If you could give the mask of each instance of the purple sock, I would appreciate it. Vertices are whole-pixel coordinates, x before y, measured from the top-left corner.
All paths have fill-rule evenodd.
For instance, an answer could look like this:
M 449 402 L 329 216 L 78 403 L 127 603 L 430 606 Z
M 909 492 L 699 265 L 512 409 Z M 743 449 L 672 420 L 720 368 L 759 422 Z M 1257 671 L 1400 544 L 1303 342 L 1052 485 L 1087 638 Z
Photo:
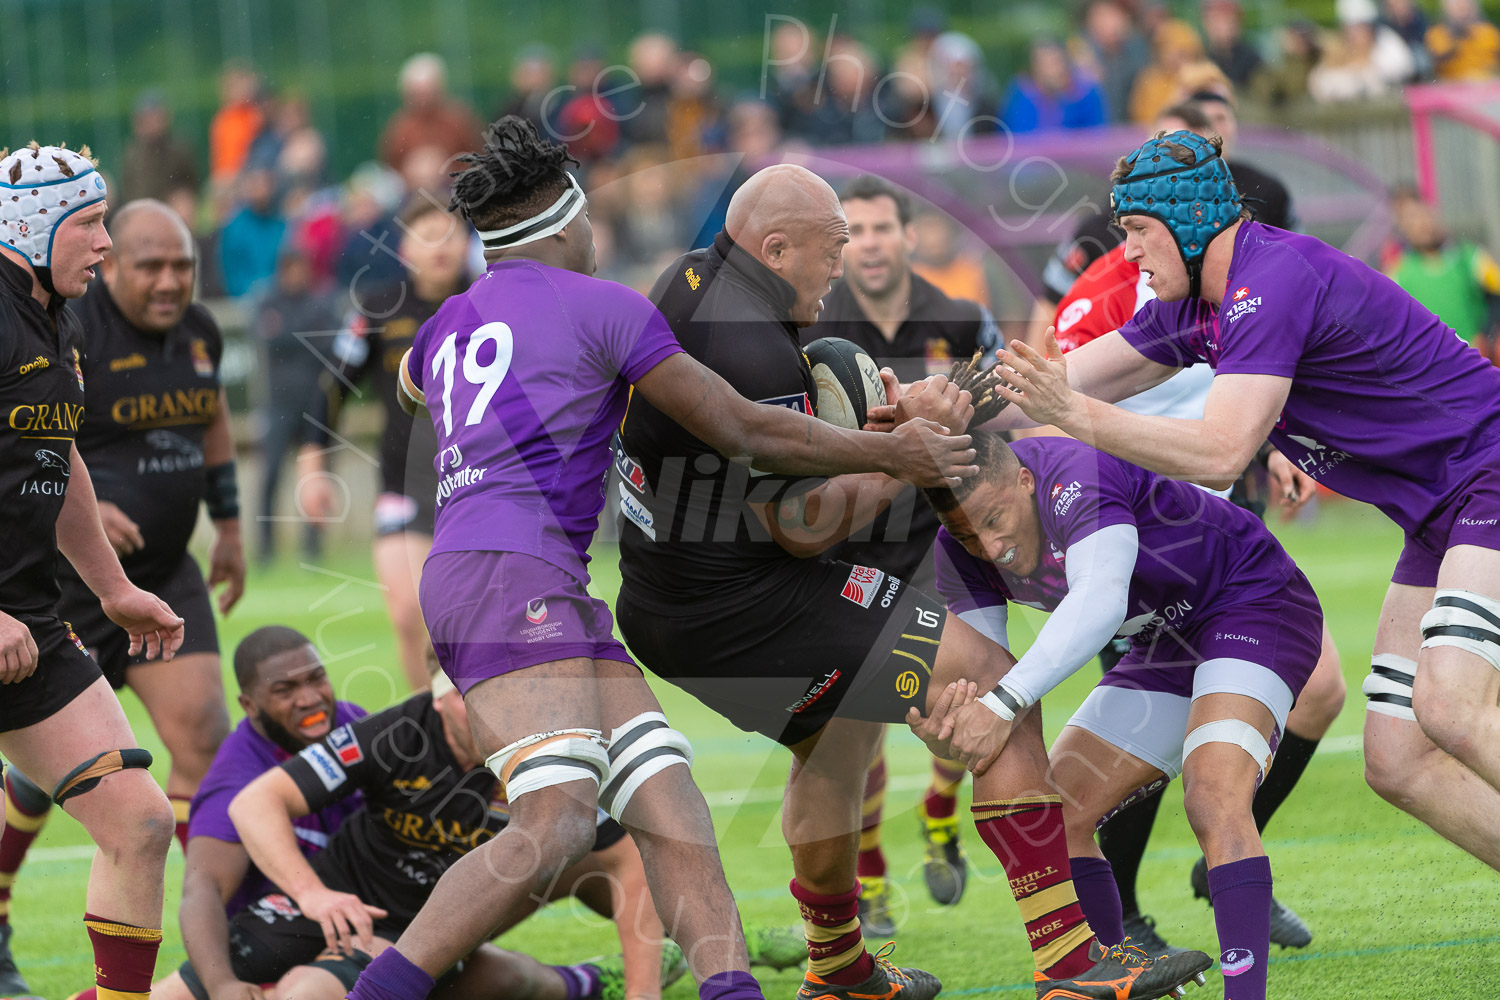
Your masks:
M 699 986 L 700 1000 L 765 1000 L 759 982 L 749 972 L 732 970 L 708 976 Z
M 593 965 L 585 963 L 567 966 L 550 966 L 563 980 L 565 987 L 565 1000 L 579 1000 L 598 995 L 600 988 L 600 971 Z
M 403 956 L 394 946 L 379 954 L 363 971 L 354 986 L 347 995 L 348 1000 L 424 1000 L 434 987 L 434 979 Z
M 1267 965 L 1269 950 L 1269 928 L 1272 893 L 1272 875 L 1268 857 L 1250 858 L 1210 868 L 1208 873 L 1211 901 L 1222 952 L 1220 963 L 1225 980 L 1226 1000 L 1265 1000 L 1267 993 Z
M 1089 857 L 1075 857 L 1069 859 L 1075 891 L 1087 922 L 1103 947 L 1120 943 L 1124 940 L 1122 904 L 1110 862 L 1104 859 Z

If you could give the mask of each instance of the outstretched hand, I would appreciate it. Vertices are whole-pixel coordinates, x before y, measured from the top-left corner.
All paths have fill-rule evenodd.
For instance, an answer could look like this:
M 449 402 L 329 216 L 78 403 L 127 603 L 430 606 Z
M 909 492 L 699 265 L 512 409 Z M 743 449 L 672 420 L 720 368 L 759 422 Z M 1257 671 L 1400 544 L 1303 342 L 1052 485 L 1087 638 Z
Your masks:
M 910 418 L 890 432 L 896 446 L 891 461 L 884 471 L 893 478 L 921 487 L 956 487 L 963 479 L 977 474 L 979 470 L 973 463 L 976 456 L 971 437 L 967 434 L 951 435 L 948 427 L 923 418 Z
M 1066 360 L 1055 336 L 1055 327 L 1048 326 L 1045 336 L 1045 356 L 1021 340 L 1011 340 L 1011 350 L 999 349 L 996 353 L 999 363 L 1005 370 L 1005 380 L 997 385 L 995 393 L 1020 408 L 1027 417 L 1039 424 L 1061 426 L 1069 419 L 1080 397 L 1072 389 L 1068 381 Z
M 1316 481 L 1307 475 L 1292 462 L 1278 451 L 1272 450 L 1267 461 L 1267 468 L 1272 501 L 1278 506 L 1283 521 L 1289 519 L 1313 498 L 1317 489 Z
M 950 759 L 958 759 L 977 777 L 983 775 L 1001 755 L 1012 731 L 1013 722 L 1001 718 L 985 704 L 975 699 L 953 712 Z
M 101 605 L 107 616 L 130 635 L 129 654 L 135 656 L 144 649 L 147 659 L 160 657 L 163 661 L 172 659 L 184 640 L 184 620 L 176 615 L 166 603 L 154 595 L 129 584 L 117 595 L 101 599 Z
M 978 685 L 960 678 L 957 682 L 948 684 L 938 697 L 929 716 L 924 717 L 915 705 L 908 710 L 906 721 L 916 736 L 925 743 L 934 756 L 943 759 L 951 759 L 950 741 L 953 731 L 953 711 L 976 699 L 978 695 Z
M 946 376 L 939 374 L 912 384 L 895 403 L 894 422 L 897 427 L 913 417 L 921 417 L 937 422 L 955 432 L 965 431 L 974 413 L 971 394 L 966 390 L 961 389 Z

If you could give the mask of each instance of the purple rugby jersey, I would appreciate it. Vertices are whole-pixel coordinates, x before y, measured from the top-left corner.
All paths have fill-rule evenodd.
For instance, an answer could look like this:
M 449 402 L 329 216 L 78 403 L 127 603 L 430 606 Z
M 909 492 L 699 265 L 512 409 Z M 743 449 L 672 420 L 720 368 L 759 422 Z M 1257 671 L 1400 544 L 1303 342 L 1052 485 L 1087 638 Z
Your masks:
M 234 796 L 256 778 L 287 760 L 292 756 L 253 728 L 248 719 L 243 719 L 220 746 L 190 806 L 189 839 L 205 836 L 231 843 L 241 843 L 241 837 L 229 817 L 228 808 Z M 362 798 L 356 795 L 293 821 L 299 847 L 309 857 L 321 849 L 346 818 L 362 808 Z M 271 890 L 271 884 L 252 863 L 235 895 L 226 903 L 226 912 L 232 915 Z M 336 706 L 332 729 L 366 716 L 366 712 L 356 704 L 339 701 Z
M 1068 593 L 1065 562 L 1069 546 L 1107 526 L 1135 524 L 1141 550 L 1129 585 L 1126 617 L 1118 632 L 1139 648 L 1245 603 L 1279 597 L 1294 580 L 1301 587 L 1302 574 L 1262 522 L 1251 513 L 1191 485 L 1162 477 L 1071 439 L 1048 437 L 1015 441 L 1010 447 L 1035 478 L 1043 549 L 1042 561 L 1030 577 L 1018 577 L 989 561 L 971 556 L 944 528 L 939 531 L 936 557 L 937 587 L 954 615 L 1011 601 L 1051 613 Z
M 1312 237 L 1246 221 L 1238 232 L 1224 300 L 1217 308 L 1199 299 L 1147 303 L 1119 332 L 1150 360 L 1180 368 L 1205 360 L 1219 374 L 1261 374 L 1292 378 L 1290 393 L 1269 438 L 1274 446 L 1312 478 L 1341 494 L 1373 504 L 1410 534 L 1448 505 L 1477 467 L 1500 456 L 1500 372 L 1391 280 L 1352 257 Z
M 624 286 L 528 260 L 494 262 L 466 292 L 450 298 L 419 331 L 412 350 L 410 376 L 423 393 L 437 434 L 439 487 L 433 553 L 480 550 L 515 551 L 535 556 L 574 574 L 581 574 L 604 501 L 604 481 L 611 459 L 609 441 L 624 416 L 630 385 L 680 348 L 668 325 L 647 299 Z

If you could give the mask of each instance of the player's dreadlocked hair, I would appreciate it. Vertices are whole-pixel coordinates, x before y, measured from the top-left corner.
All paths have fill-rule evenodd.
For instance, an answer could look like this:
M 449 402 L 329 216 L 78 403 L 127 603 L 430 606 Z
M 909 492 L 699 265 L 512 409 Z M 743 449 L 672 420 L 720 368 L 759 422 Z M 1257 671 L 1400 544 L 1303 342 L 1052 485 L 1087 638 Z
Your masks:
M 924 488 L 923 492 L 930 506 L 940 515 L 953 511 L 982 483 L 1006 480 L 1014 477 L 1019 463 L 1001 433 L 970 429 L 972 444 L 976 452 L 975 463 L 980 469 L 980 474 L 964 480 L 956 487 L 938 487 Z M 996 417 L 1010 402 L 996 392 L 996 386 L 1005 383 L 999 366 L 984 369 L 982 352 L 976 351 L 970 359 L 954 361 L 949 374 L 949 380 L 961 389 L 970 391 L 974 414 L 969 427 L 976 428 Z
M 468 169 L 449 175 L 455 178 L 449 210 L 459 212 L 479 230 L 501 229 L 532 217 L 546 208 L 561 195 L 568 185 L 566 165 L 580 163 L 562 146 L 541 137 L 531 122 L 518 116 L 509 115 L 490 124 L 484 132 L 484 149 L 459 156 L 458 161 L 469 165 Z

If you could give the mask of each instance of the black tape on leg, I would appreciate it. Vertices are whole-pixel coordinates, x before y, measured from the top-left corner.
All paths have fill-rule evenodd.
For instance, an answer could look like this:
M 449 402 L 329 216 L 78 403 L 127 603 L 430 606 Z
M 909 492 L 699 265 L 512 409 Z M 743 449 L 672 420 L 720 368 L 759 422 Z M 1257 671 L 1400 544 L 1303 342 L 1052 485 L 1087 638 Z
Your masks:
M 105 751 L 70 771 L 57 785 L 52 796 L 53 802 L 60 806 L 69 798 L 89 791 L 96 787 L 104 776 L 129 768 L 149 769 L 154 760 L 149 751 L 139 748 Z

